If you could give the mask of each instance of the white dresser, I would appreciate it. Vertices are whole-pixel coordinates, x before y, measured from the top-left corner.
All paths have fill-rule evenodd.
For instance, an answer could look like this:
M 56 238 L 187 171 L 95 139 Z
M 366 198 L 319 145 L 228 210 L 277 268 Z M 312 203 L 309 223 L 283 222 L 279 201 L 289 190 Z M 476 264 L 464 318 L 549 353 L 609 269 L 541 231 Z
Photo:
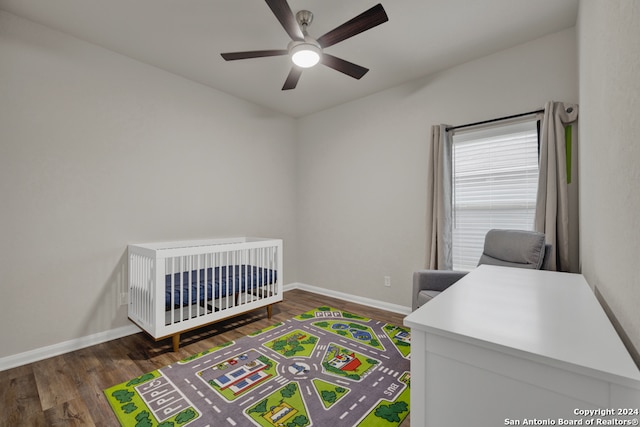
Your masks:
M 620 419 L 637 426 L 634 420 L 640 420 L 640 373 L 582 275 L 502 267 L 480 266 L 437 297 L 405 318 L 404 324 L 412 328 L 411 381 L 411 427 L 461 427 L 465 426 L 492 427 L 508 425 L 604 425 L 597 420 Z M 606 416 L 605 410 L 614 410 L 614 416 Z M 561 424 L 575 419 L 576 424 Z

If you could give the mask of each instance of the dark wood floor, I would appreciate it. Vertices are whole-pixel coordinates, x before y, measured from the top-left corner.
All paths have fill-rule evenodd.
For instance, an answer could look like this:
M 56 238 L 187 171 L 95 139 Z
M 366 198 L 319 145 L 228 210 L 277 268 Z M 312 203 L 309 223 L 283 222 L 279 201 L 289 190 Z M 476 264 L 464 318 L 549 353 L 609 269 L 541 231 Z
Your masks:
M 157 343 L 143 333 L 133 335 L 12 369 L 0 372 L 0 426 L 112 426 L 119 425 L 103 394 L 103 389 L 175 362 L 193 354 L 248 334 L 278 321 L 282 321 L 322 305 L 328 305 L 394 324 L 402 325 L 403 315 L 372 308 L 299 290 L 292 290 L 284 294 L 284 302 L 274 306 L 272 319 L 268 320 L 264 309 L 228 320 L 184 335 L 179 353 L 172 352 L 171 338 Z M 400 427 L 408 427 L 411 421 L 407 418 Z

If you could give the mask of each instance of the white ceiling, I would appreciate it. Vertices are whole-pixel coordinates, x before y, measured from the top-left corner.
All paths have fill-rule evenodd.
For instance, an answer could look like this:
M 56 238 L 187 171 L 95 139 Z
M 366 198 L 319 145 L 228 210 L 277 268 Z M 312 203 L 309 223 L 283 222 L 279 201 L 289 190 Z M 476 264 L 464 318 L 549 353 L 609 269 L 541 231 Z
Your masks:
M 382 1 L 389 18 L 388 22 L 328 48 L 326 52 L 371 69 L 360 81 L 323 66 L 304 71 L 296 89 L 288 91 L 280 91 L 290 68 L 290 59 L 284 56 L 226 62 L 219 56 L 221 52 L 286 48 L 289 38 L 263 0 L 0 0 L 0 9 L 64 32 L 200 83 L 295 117 L 304 116 L 429 74 L 575 25 L 579 0 L 288 0 L 293 12 L 306 8 L 315 14 L 309 33 L 316 38 Z

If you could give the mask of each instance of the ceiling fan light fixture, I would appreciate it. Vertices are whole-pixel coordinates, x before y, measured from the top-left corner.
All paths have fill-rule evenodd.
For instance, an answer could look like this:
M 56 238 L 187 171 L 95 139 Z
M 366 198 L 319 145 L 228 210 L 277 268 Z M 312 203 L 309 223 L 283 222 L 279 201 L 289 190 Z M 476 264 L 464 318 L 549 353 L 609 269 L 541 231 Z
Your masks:
M 291 59 L 294 64 L 302 68 L 309 68 L 315 66 L 320 60 L 321 53 L 321 49 L 316 45 L 311 43 L 304 42 L 294 45 L 290 50 Z

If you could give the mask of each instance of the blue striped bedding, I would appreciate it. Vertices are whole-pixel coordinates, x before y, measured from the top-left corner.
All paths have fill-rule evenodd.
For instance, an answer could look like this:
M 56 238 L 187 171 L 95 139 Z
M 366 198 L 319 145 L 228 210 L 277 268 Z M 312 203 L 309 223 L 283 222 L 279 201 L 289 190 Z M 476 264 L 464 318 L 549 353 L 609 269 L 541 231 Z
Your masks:
M 201 303 L 209 300 L 257 290 L 261 286 L 275 283 L 277 279 L 277 271 L 260 267 L 245 265 L 235 265 L 195 270 L 165 275 L 165 308 L 185 306 L 192 304 Z

